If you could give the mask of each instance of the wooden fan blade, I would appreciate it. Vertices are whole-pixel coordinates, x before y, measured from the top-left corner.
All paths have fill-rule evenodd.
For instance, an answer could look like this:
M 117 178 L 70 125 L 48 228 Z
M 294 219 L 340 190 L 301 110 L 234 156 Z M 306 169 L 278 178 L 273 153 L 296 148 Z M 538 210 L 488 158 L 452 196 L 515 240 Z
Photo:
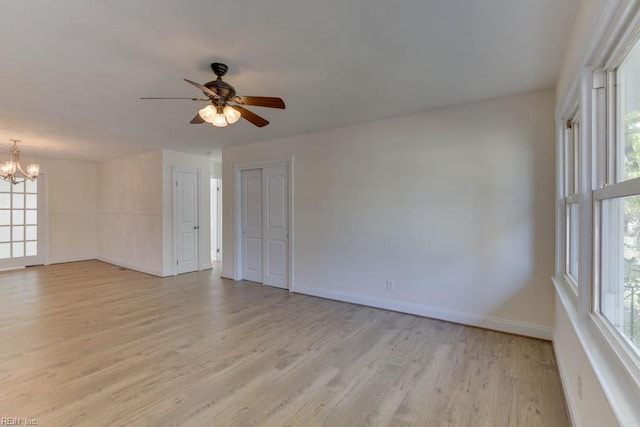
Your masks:
M 217 99 L 219 98 L 218 94 L 201 84 L 186 79 L 183 80 L 193 85 L 203 91 L 204 93 L 212 98 Z
M 234 105 L 233 108 L 239 111 L 242 117 L 258 127 L 263 127 L 270 123 L 269 121 L 246 109 L 240 106 Z
M 139 99 L 144 100 L 158 100 L 179 99 L 184 100 L 201 101 L 210 101 L 210 99 L 208 98 L 204 98 L 184 97 L 142 97 Z
M 204 118 L 203 120 L 199 113 L 189 122 L 192 124 L 200 124 L 205 123 Z
M 284 101 L 280 98 L 274 97 L 268 97 L 246 96 L 235 96 L 234 101 L 240 104 L 245 105 L 273 108 L 285 109 Z

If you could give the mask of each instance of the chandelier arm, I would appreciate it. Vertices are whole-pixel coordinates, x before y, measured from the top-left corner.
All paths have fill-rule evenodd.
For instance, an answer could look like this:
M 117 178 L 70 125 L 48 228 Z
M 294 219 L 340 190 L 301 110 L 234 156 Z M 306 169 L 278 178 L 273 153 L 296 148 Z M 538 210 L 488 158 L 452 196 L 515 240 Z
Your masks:
M 27 180 L 31 180 L 32 182 L 36 178 L 32 179 L 27 177 L 23 177 L 22 179 L 16 179 L 16 175 L 10 175 L 8 176 L 0 176 L 0 179 L 11 183 L 15 185 L 16 184 L 20 184 L 26 182 Z
M 22 168 L 19 162 L 16 162 L 16 166 L 18 171 L 25 177 L 27 177 L 29 176 Z

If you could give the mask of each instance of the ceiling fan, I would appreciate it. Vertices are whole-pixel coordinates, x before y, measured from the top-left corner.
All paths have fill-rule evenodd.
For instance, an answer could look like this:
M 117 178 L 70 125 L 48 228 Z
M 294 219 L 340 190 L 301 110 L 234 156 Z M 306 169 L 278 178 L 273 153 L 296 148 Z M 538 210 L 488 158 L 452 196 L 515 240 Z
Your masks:
M 242 117 L 258 127 L 263 127 L 270 123 L 267 120 L 243 107 L 245 105 L 272 108 L 286 109 L 284 102 L 281 98 L 273 97 L 249 96 L 237 96 L 235 88 L 221 79 L 229 71 L 226 64 L 216 62 L 211 64 L 211 68 L 218 78 L 205 84 L 200 84 L 187 79 L 185 81 L 200 89 L 207 98 L 198 98 L 194 97 L 188 98 L 145 97 L 140 99 L 185 99 L 210 102 L 210 104 L 201 109 L 198 113 L 189 123 L 193 124 L 210 123 L 215 126 L 222 127 L 235 123 Z

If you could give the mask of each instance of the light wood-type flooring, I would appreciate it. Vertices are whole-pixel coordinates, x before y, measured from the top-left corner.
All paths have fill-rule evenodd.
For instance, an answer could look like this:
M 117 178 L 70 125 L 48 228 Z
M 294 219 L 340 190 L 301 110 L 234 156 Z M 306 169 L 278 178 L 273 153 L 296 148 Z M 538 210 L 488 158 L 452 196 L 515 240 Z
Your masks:
M 218 278 L 219 271 L 212 270 L 162 279 L 95 261 L 90 261 L 0 272 L 0 417 L 19 417 L 23 425 L 35 421 L 40 426 L 369 426 L 567 426 L 568 422 L 552 346 L 548 342 L 473 328 L 420 317 L 290 293 L 281 289 Z

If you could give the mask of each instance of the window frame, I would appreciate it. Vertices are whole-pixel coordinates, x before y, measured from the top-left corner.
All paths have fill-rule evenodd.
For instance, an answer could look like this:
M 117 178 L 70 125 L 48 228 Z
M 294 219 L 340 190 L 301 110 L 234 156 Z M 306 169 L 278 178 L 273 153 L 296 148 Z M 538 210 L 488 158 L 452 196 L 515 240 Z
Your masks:
M 610 59 L 604 67 L 593 71 L 592 87 L 594 91 L 602 91 L 600 96 L 594 93 L 594 116 L 595 136 L 594 140 L 595 166 L 592 190 L 592 198 L 593 222 L 592 227 L 593 265 L 591 309 L 589 316 L 607 344 L 618 358 L 628 373 L 636 383 L 640 385 L 640 347 L 623 334 L 602 311 L 602 304 L 603 281 L 602 277 L 603 263 L 606 256 L 603 250 L 603 205 L 607 201 L 633 196 L 640 196 L 640 177 L 624 180 L 619 167 L 620 147 L 620 138 L 624 125 L 619 115 L 624 111 L 622 107 L 623 100 L 619 88 L 619 70 L 634 47 L 640 43 L 640 37 L 636 36 L 633 42 L 627 44 L 625 49 Z
M 562 166 L 562 177 L 563 201 L 564 207 L 563 211 L 564 221 L 563 227 L 564 233 L 563 276 L 577 296 L 579 276 L 578 271 L 572 271 L 572 257 L 575 256 L 579 266 L 579 254 L 580 242 L 579 238 L 580 210 L 580 174 L 581 170 L 580 157 L 581 152 L 580 119 L 579 103 L 570 119 L 563 121 Z M 571 210 L 572 206 L 576 207 L 576 214 L 577 226 L 572 229 Z M 572 232 L 577 233 L 574 240 Z M 575 241 L 577 244 L 574 248 L 572 244 Z

